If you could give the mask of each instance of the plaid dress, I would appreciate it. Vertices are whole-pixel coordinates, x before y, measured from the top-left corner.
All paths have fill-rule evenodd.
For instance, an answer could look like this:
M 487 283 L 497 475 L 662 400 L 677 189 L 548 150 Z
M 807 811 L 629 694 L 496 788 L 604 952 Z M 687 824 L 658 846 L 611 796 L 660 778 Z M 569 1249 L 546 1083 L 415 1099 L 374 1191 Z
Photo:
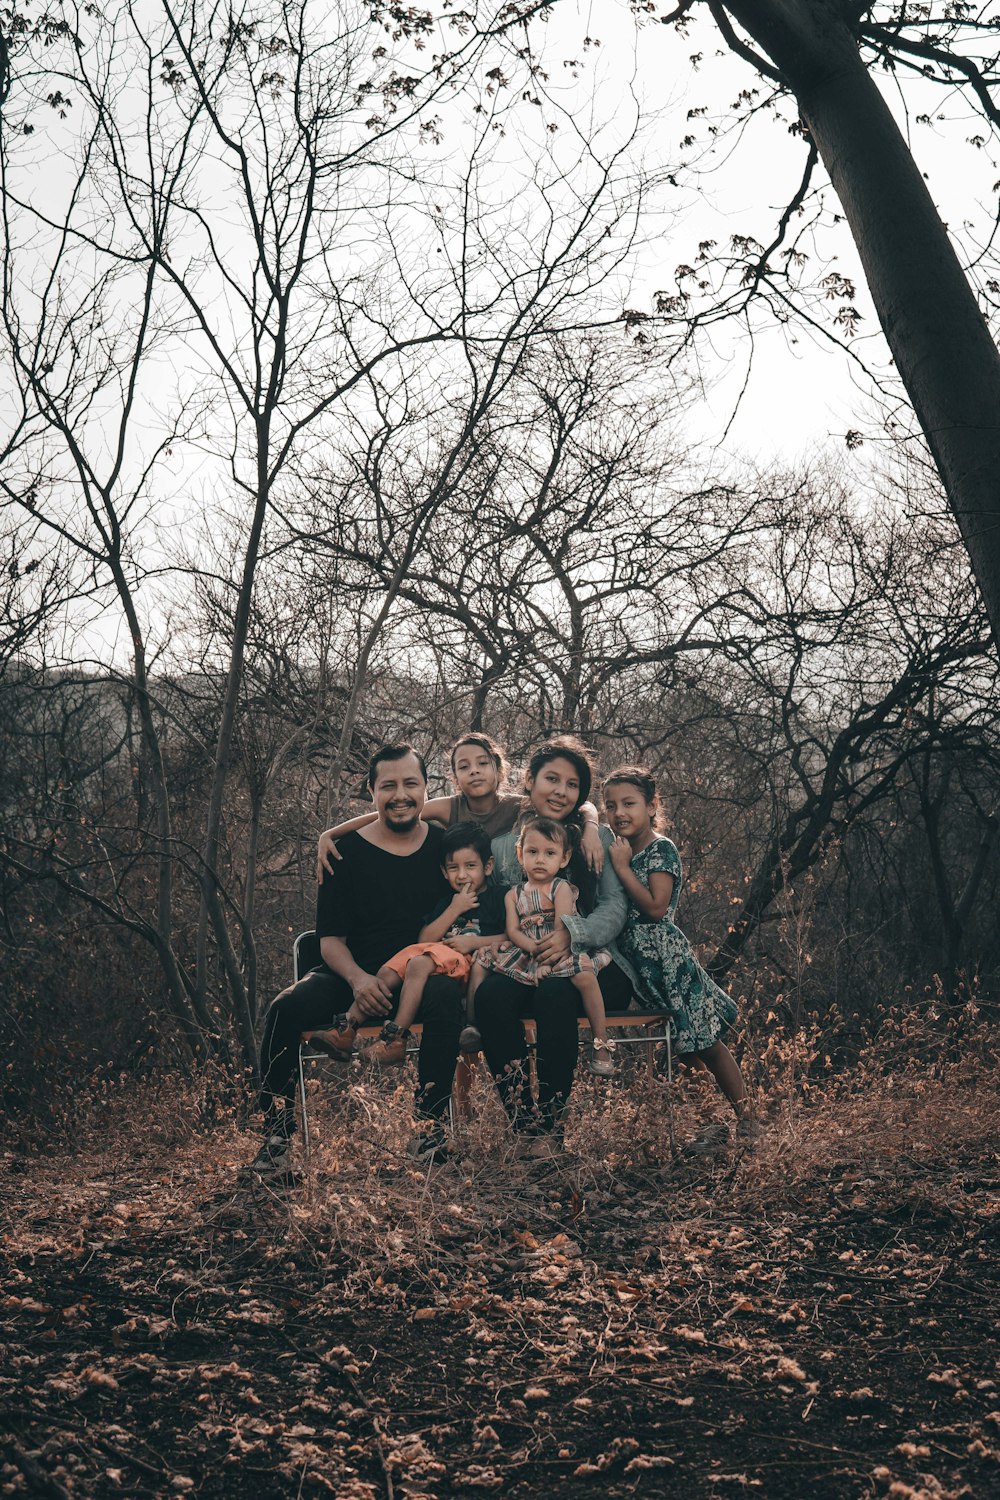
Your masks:
M 552 977 L 569 978 L 583 972 L 595 973 L 611 961 L 611 954 L 604 949 L 567 955 L 552 967 L 540 966 L 534 955 L 525 952 L 509 941 L 494 950 L 480 950 L 476 957 L 483 967 L 527 985 L 537 985 L 541 979 Z M 576 888 L 562 876 L 556 876 L 547 890 L 538 890 L 524 882 L 516 887 L 516 907 L 521 931 L 529 938 L 542 939 L 555 931 L 554 893 L 561 884 L 567 886 L 575 903 L 578 893 Z

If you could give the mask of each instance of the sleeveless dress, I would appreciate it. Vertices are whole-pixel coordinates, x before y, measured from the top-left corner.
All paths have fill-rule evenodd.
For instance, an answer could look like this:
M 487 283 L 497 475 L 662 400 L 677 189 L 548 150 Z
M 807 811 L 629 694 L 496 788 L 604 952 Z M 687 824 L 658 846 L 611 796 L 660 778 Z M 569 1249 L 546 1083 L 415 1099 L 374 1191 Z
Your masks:
M 463 823 L 471 822 L 477 824 L 491 840 L 498 836 L 508 832 L 514 827 L 524 799 L 516 794 L 503 794 L 498 796 L 497 805 L 492 812 L 481 817 L 473 813 L 464 794 L 456 794 L 449 798 L 448 829 Z
M 538 959 L 507 941 L 496 950 L 485 949 L 476 954 L 483 967 L 527 985 L 537 985 L 542 978 L 570 978 L 582 972 L 596 973 L 612 960 L 608 950 L 599 949 L 592 952 L 571 953 L 540 975 Z M 560 885 L 568 887 L 575 904 L 578 894 L 577 888 L 561 876 L 556 876 L 547 890 L 541 892 L 524 882 L 516 886 L 516 907 L 521 931 L 530 938 L 541 939 L 555 931 L 554 895 Z
M 713 981 L 694 957 L 689 941 L 674 921 L 683 879 L 679 854 L 671 840 L 659 835 L 629 862 L 633 873 L 648 890 L 650 873 L 663 872 L 673 876 L 674 884 L 668 909 L 660 920 L 649 918 L 630 901 L 625 926 L 618 939 L 619 948 L 636 976 L 638 993 L 644 1002 L 670 1015 L 678 1055 L 705 1050 L 721 1037 L 735 1021 L 738 1012 L 734 1000 Z

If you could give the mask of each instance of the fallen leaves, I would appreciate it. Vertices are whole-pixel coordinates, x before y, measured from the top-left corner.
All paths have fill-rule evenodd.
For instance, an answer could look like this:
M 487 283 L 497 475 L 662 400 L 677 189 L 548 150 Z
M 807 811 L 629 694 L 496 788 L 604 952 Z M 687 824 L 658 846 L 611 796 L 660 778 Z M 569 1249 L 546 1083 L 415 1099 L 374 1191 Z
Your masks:
M 681 1323 L 670 1330 L 676 1337 L 692 1344 L 706 1344 L 706 1335 L 702 1329 L 694 1328 Z
M 783 1355 L 778 1357 L 773 1370 L 769 1373 L 773 1379 L 790 1379 L 805 1384 L 808 1380 L 806 1373 L 798 1363 L 792 1358 Z
M 171 1200 L 153 1171 L 65 1195 L 65 1223 L 54 1213 L 51 1183 L 22 1178 L 22 1218 L 6 1235 L 10 1262 L 0 1314 L 15 1354 L 0 1383 L 26 1458 L 74 1495 L 176 1494 L 175 1478 L 220 1497 L 247 1491 L 358 1500 L 502 1492 L 519 1500 L 575 1488 L 607 1499 L 667 1491 L 717 1495 L 756 1490 L 775 1500 L 861 1492 L 898 1500 L 993 1492 L 1000 1440 L 996 1366 L 989 1352 L 997 1287 L 997 1216 L 982 1212 L 997 1177 L 970 1162 L 984 1095 L 975 1090 L 962 1131 L 909 1160 L 851 1113 L 836 1122 L 817 1109 L 798 1120 L 794 1151 L 756 1152 L 725 1185 L 713 1166 L 697 1180 L 652 1180 L 647 1166 L 592 1158 L 537 1178 L 485 1150 L 415 1185 L 393 1152 L 367 1154 L 336 1135 L 336 1116 L 320 1122 L 315 1177 L 291 1203 L 206 1194 L 195 1147 L 171 1156 Z M 934 1176 L 934 1201 L 950 1195 L 955 1212 L 930 1224 L 911 1216 L 919 1174 Z M 322 1176 L 334 1156 L 345 1165 L 336 1179 Z M 610 1110 L 606 1129 L 630 1134 Z

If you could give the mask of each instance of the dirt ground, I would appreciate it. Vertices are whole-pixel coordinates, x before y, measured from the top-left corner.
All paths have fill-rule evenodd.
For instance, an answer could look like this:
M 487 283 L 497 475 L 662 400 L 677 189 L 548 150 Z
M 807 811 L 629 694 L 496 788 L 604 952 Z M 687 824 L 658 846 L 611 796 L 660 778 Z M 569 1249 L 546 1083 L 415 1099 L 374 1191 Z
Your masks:
M 703 1084 L 580 1087 L 562 1161 L 529 1167 L 513 1159 L 499 1113 L 488 1099 L 452 1163 L 418 1170 L 402 1152 L 409 1121 L 409 1088 L 314 1086 L 318 1140 L 309 1168 L 287 1192 L 268 1192 L 238 1174 L 255 1141 L 228 1124 L 197 1131 L 177 1116 L 152 1139 L 149 1122 L 165 1102 L 133 1100 L 104 1134 L 72 1153 L 6 1154 L 0 1328 L 9 1351 L 0 1376 L 0 1494 L 53 1496 L 346 1497 L 535 1496 L 840 1497 L 1000 1496 L 1000 1093 L 995 1066 L 979 1064 L 770 1105 L 769 1129 L 757 1146 L 692 1160 L 671 1151 L 720 1110 Z

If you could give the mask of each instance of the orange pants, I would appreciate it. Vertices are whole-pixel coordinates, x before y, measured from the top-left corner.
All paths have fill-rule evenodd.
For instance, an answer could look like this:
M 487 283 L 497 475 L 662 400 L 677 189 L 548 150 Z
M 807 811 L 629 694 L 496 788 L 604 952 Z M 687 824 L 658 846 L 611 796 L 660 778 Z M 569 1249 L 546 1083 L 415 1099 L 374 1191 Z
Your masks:
M 407 965 L 412 958 L 422 955 L 426 955 L 432 958 L 434 964 L 433 973 L 438 974 L 464 982 L 468 978 L 472 965 L 472 956 L 458 952 L 442 942 L 430 942 L 410 945 L 392 956 L 384 966 L 390 968 L 404 979 Z

